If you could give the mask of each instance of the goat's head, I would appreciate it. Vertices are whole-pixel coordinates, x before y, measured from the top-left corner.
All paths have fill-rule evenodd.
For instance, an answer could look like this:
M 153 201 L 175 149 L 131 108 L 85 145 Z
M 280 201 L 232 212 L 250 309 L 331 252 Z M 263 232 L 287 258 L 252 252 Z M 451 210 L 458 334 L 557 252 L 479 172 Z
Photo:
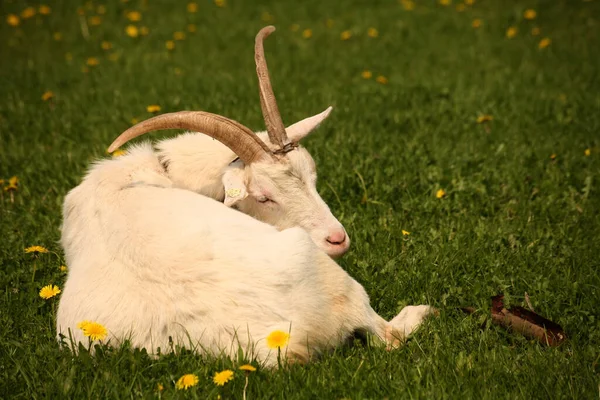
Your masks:
M 164 129 L 185 129 L 201 132 L 218 140 L 231 149 L 237 156 L 224 171 L 223 180 L 225 195 L 224 203 L 269 224 L 281 229 L 297 226 L 304 228 L 311 236 L 315 244 L 331 256 L 340 256 L 348 250 L 350 242 L 345 230 L 316 191 L 316 172 L 314 160 L 298 142 L 317 127 L 330 113 L 331 107 L 319 114 L 305 119 L 285 128 L 276 103 L 264 55 L 263 40 L 276 29 L 268 25 L 256 35 L 255 50 L 256 69 L 259 81 L 261 106 L 267 129 L 266 133 L 255 134 L 242 124 L 222 116 L 200 111 L 186 111 L 166 114 L 151 118 L 136 125 L 123 132 L 111 145 L 107 151 L 112 152 L 128 141 L 147 132 Z

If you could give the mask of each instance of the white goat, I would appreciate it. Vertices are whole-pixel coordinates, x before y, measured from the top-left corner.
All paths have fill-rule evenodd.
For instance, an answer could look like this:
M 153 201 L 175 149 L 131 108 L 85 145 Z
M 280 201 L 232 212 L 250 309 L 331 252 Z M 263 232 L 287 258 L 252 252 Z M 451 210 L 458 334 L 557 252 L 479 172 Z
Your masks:
M 276 364 L 277 354 L 267 346 L 265 339 L 274 330 L 289 332 L 290 340 L 282 351 L 284 357 L 303 363 L 343 342 L 356 330 L 376 334 L 392 348 L 411 333 L 432 310 L 429 306 L 408 306 L 389 323 L 375 313 L 363 288 L 318 247 L 305 229 L 293 227 L 279 231 L 275 227 L 229 208 L 225 205 L 190 190 L 184 190 L 165 170 L 165 160 L 160 160 L 149 145 L 135 146 L 125 158 L 101 161 L 93 167 L 80 185 L 72 190 L 65 199 L 61 240 L 69 268 L 57 315 L 57 332 L 75 340 L 86 342 L 77 325 L 82 320 L 93 320 L 106 325 L 113 345 L 127 339 L 132 345 L 152 352 L 169 350 L 171 341 L 176 345 L 193 346 L 204 353 L 234 355 L 240 347 L 268 365 Z M 273 150 L 242 125 L 220 116 L 198 112 L 152 118 L 125 132 L 125 140 L 147 130 L 167 127 L 198 128 L 232 148 L 245 166 L 224 173 L 225 190 L 232 203 L 244 189 L 254 198 L 284 196 L 289 200 L 315 182 L 303 182 L 314 177 L 314 166 L 297 168 L 308 159 L 284 131 L 282 124 L 275 129 L 272 92 L 261 83 L 261 99 Z M 262 40 L 275 29 L 269 26 L 260 31 L 256 40 L 257 66 L 264 62 Z M 305 205 L 301 196 L 294 205 L 298 211 Z M 244 186 L 228 186 L 230 181 L 243 182 Z M 161 150 L 169 155 L 169 141 Z M 166 169 L 174 167 L 171 158 Z M 299 170 L 306 174 L 297 176 Z

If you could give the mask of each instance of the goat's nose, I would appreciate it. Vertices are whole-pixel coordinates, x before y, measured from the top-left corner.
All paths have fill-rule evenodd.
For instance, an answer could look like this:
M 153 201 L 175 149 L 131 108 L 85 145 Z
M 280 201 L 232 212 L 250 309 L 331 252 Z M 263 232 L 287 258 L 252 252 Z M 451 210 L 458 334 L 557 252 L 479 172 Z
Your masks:
M 339 245 L 343 243 L 346 239 L 346 234 L 344 230 L 339 230 L 341 231 L 336 231 L 330 234 L 326 239 L 327 242 L 334 245 Z

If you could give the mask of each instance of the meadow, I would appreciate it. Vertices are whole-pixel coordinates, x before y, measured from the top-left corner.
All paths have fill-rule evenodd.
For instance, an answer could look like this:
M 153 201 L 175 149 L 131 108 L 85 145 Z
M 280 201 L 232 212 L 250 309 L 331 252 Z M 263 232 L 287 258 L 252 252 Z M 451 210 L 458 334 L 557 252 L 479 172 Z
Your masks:
M 0 305 L 0 398 L 240 398 L 331 399 L 436 398 L 597 398 L 600 393 L 600 190 L 600 0 L 490 0 L 256 1 L 53 1 L 46 4 L 8 0 L 0 2 Z M 55 312 L 61 294 L 45 299 L 38 294 L 45 285 L 63 286 L 68 270 L 60 245 L 61 206 L 66 193 L 80 182 L 92 160 L 110 156 L 105 148 L 126 128 L 157 113 L 200 109 L 233 118 L 258 131 L 263 129 L 253 57 L 254 34 L 267 23 L 278 27 L 264 46 L 283 120 L 288 124 L 334 106 L 332 116 L 303 143 L 315 158 L 319 175 L 318 190 L 353 239 L 351 249 L 338 263 L 366 288 L 375 311 L 390 319 L 406 304 L 431 304 L 440 309 L 440 316 L 429 320 L 402 348 L 391 352 L 366 342 L 342 348 L 309 365 L 268 370 L 249 359 L 209 358 L 184 350 L 154 358 L 137 349 L 98 346 L 94 357 L 84 350 L 77 356 L 60 348 L 55 339 Z M 511 305 L 524 305 L 527 292 L 535 311 L 562 325 L 569 339 L 553 349 L 489 323 L 490 297 L 503 292 Z M 197 375 L 198 383 L 185 390 L 175 387 L 183 374 Z M 221 386 L 213 382 L 216 372 L 233 370 L 233 379 Z M 457 308 L 471 305 L 478 311 L 467 316 Z M 250 373 L 238 369 L 248 362 L 258 369 Z M 49 252 L 25 252 L 30 246 L 41 246 Z M 154 140 L 176 132 L 152 133 Z

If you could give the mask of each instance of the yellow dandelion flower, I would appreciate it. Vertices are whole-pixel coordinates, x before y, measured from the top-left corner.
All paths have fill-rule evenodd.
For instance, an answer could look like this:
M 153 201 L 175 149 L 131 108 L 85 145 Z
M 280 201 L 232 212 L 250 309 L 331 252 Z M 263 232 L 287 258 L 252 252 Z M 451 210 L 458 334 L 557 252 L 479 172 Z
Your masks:
M 290 30 L 293 32 L 297 32 L 299 30 L 300 26 L 297 24 L 293 24 L 290 26 Z
M 445 6 L 449 6 L 452 2 L 452 0 L 438 0 L 439 4 Z
M 51 9 L 49 6 L 45 5 L 40 5 L 38 9 L 38 12 L 42 15 L 47 15 L 51 13 Z
M 376 82 L 377 82 L 384 85 L 388 83 L 388 79 L 384 76 L 383 75 L 379 75 L 378 77 L 377 75 Z
M 180 31 L 176 31 L 175 33 L 174 31 L 173 38 L 176 40 L 181 41 L 185 39 L 186 38 L 186 34 L 184 32 Z
M 175 385 L 177 389 L 181 390 L 185 390 L 198 384 L 199 380 L 197 375 L 192 374 L 186 374 L 181 377 L 178 380 Z
M 312 37 L 312 30 L 310 29 L 304 29 L 302 33 L 303 38 L 308 39 Z
M 126 17 L 129 21 L 133 22 L 137 22 L 141 20 L 142 18 L 142 16 L 140 12 L 138 11 L 130 11 L 126 13 Z
M 349 40 L 352 36 L 352 32 L 350 30 L 346 30 L 340 33 L 340 39 L 346 41 L 344 40 Z
M 133 124 L 134 125 L 138 123 L 140 121 L 136 118 L 132 118 L 130 121 L 132 125 Z
M 17 176 L 12 176 L 8 181 L 10 186 L 18 186 L 19 182 L 19 180 Z M 40 247 L 38 246 L 32 246 L 35 247 Z
M 332 28 L 334 25 L 334 20 L 330 18 L 327 18 L 325 22 L 325 26 L 328 28 Z
M 477 29 L 478 28 L 482 25 L 482 20 L 480 19 L 474 19 L 472 22 L 472 27 Z
M 233 371 L 229 370 L 225 370 L 214 374 L 213 381 L 214 383 L 219 386 L 223 386 L 228 382 L 233 379 L 234 373 Z
M 94 57 L 90 57 L 86 60 L 86 64 L 91 67 L 93 67 L 99 65 L 99 61 L 98 58 Z
M 550 158 L 551 160 L 555 160 L 557 157 L 557 155 L 555 154 L 551 154 Z
M 528 10 L 525 10 L 523 15 L 525 19 L 530 20 L 532 20 L 536 18 L 537 17 L 537 13 L 535 10 L 531 9 L 526 9 Z
M 102 17 L 98 16 L 90 16 L 88 20 L 90 26 L 99 26 L 102 22 Z
M 160 111 L 161 109 L 162 108 L 158 105 L 148 105 L 146 109 L 147 109 L 147 112 L 151 113 L 155 113 Z
M 3 188 L 4 191 L 9 192 L 13 192 L 17 190 L 19 186 L 10 184 Z
M 591 150 L 592 149 L 589 148 L 585 149 L 584 154 L 586 156 L 590 156 L 591 154 Z
M 54 32 L 53 35 L 53 39 L 56 41 L 61 41 L 63 37 L 61 32 Z
M 274 20 L 274 16 L 269 12 L 267 11 L 263 11 L 261 15 L 261 20 L 264 22 L 271 22 Z
M 506 32 L 506 37 L 510 39 L 514 38 L 516 35 L 518 31 L 518 28 L 513 26 L 512 26 L 508 28 Z
M 97 13 L 101 15 L 104 15 L 106 12 L 106 7 L 103 5 L 99 5 L 96 10 Z
M 379 36 L 379 33 L 377 29 L 373 27 L 369 27 L 367 31 L 367 35 L 372 38 L 375 38 Z
M 37 245 L 34 246 L 31 246 L 24 249 L 25 253 L 31 253 L 36 254 L 47 253 L 50 251 L 44 247 Z
M 467 5 L 473 5 L 475 2 L 475 0 L 464 0 L 464 3 Z
M 164 386 L 160 383 L 158 383 L 157 386 L 157 390 L 158 392 L 162 392 L 164 390 Z
M 249 372 L 253 372 L 256 371 L 256 368 L 253 366 L 249 364 L 247 364 L 240 366 L 239 369 L 245 371 Z
M 19 25 L 20 23 L 20 19 L 17 15 L 13 14 L 9 14 L 6 19 L 7 22 L 9 26 L 15 27 Z
M 102 41 L 101 44 L 101 48 L 104 50 L 109 50 L 113 47 L 111 42 L 106 41 Z
M 192 33 L 196 32 L 197 28 L 196 29 L 196 25 L 192 24 L 188 24 L 187 27 L 188 32 Z
M 539 49 L 543 49 L 547 47 L 551 44 L 551 39 L 546 37 L 541 40 L 538 45 Z
M 35 16 L 36 12 L 36 9 L 32 7 L 26 7 L 21 13 L 21 18 L 23 19 L 27 19 L 32 17 Z
M 62 272 L 66 272 L 68 271 L 68 267 L 64 265 L 61 265 L 59 268 L 60 271 Z
M 466 9 L 466 5 L 462 3 L 460 3 L 456 5 L 456 9 L 458 12 L 462 12 Z
M 197 3 L 191 2 L 192 3 L 188 3 L 186 9 L 187 7 L 187 12 L 192 13 L 196 13 L 198 9 L 198 7 Z
M 290 336 L 289 334 L 283 331 L 279 330 L 275 330 L 268 335 L 266 339 L 267 345 L 270 349 L 280 348 L 286 346 L 289 340 Z
M 120 157 L 128 153 L 124 150 L 118 149 L 112 153 L 112 158 L 115 158 Z
M 534 36 L 538 36 L 541 32 L 539 27 L 533 27 L 531 30 L 531 35 Z
M 149 29 L 145 26 L 141 26 L 139 30 L 139 34 L 142 36 L 147 36 L 149 33 Z
M 446 196 L 446 191 L 443 189 L 439 189 L 436 193 L 436 198 L 440 199 Z
M 41 98 L 43 101 L 47 101 L 54 97 L 54 95 L 52 91 L 45 91 L 41 97 Z
M 128 25 L 125 29 L 126 34 L 131 37 L 134 37 L 132 38 L 138 37 L 139 33 L 139 32 L 138 28 L 134 25 Z
M 171 40 L 167 40 L 165 44 L 166 49 L 170 51 L 174 49 L 175 47 L 175 42 Z
M 88 337 L 92 340 L 103 340 L 107 337 L 107 332 L 106 328 L 102 325 L 96 322 L 87 322 L 81 329 L 82 329 L 84 336 Z
M 410 11 L 414 10 L 415 6 L 415 5 L 414 1 L 410 0 L 401 0 L 401 3 L 403 7 L 406 11 Z
M 410 235 L 410 232 L 405 230 L 400 231 L 402 232 L 402 235 L 406 236 Z
M 221 7 L 221 8 L 226 6 L 226 0 L 214 0 L 214 2 L 217 7 Z
M 77 324 L 77 328 L 83 330 L 89 324 L 93 322 L 86 320 L 83 321 L 81 321 Z
M 370 79 L 372 76 L 372 72 L 368 70 L 364 70 L 361 74 L 361 77 L 364 79 Z
M 477 117 L 477 123 L 480 124 L 487 122 L 489 122 L 493 120 L 493 116 L 485 114 Z
M 47 285 L 42 288 L 39 292 L 39 296 L 44 299 L 47 300 L 61 293 L 61 291 L 58 286 L 54 285 Z

